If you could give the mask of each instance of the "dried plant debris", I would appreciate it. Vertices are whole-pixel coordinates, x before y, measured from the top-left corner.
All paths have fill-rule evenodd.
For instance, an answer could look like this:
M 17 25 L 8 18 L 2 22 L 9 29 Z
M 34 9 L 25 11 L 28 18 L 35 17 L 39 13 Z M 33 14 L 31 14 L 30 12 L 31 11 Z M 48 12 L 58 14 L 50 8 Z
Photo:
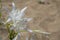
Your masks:
M 46 2 L 46 0 L 38 0 L 38 3 L 41 4 L 51 4 L 48 2 Z

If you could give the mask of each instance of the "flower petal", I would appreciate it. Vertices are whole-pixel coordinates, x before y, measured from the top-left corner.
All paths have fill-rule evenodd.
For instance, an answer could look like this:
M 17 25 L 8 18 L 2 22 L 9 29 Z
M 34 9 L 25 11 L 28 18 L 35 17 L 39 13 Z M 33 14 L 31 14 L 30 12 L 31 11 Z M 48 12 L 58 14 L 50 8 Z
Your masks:
M 20 15 L 17 15 L 21 18 L 25 15 L 24 11 L 28 8 L 26 7 L 25 7 L 21 10 Z
M 15 4 L 16 3 L 12 2 L 12 9 L 15 10 L 16 9 Z
M 11 21 L 11 18 L 10 18 L 3 24 L 5 24 Z
M 32 20 L 32 18 L 24 18 L 24 20 L 26 20 L 28 22 Z

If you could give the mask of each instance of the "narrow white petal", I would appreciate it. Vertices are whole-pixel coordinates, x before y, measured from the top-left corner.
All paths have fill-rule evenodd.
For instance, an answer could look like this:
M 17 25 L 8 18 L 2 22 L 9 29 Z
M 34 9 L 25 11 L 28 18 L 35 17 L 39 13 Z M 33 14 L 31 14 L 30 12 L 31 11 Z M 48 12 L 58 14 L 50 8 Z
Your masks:
M 11 18 L 10 18 L 3 24 L 5 24 L 11 21 Z
M 47 34 L 52 34 L 47 32 L 42 32 L 40 33 Z
M 33 31 L 29 29 L 28 28 L 28 32 L 31 32 L 32 34 Z
M 31 21 L 32 19 L 33 18 L 28 18 L 27 21 Z
M 14 22 L 13 26 L 16 27 L 16 24 Z
M 38 32 L 44 34 L 50 34 L 52 33 L 42 31 L 38 30 L 33 30 L 36 32 Z
M 28 7 L 24 7 L 21 11 L 22 14 L 27 8 Z
M 23 18 L 28 22 L 32 20 L 32 18 L 31 18 Z
M 15 4 L 16 3 L 12 2 L 12 9 L 15 10 Z
M 21 10 L 20 15 L 17 15 L 21 18 L 25 15 L 24 11 L 28 8 L 26 7 L 25 7 Z
M 11 18 L 10 18 L 6 21 L 9 22 L 11 21 Z

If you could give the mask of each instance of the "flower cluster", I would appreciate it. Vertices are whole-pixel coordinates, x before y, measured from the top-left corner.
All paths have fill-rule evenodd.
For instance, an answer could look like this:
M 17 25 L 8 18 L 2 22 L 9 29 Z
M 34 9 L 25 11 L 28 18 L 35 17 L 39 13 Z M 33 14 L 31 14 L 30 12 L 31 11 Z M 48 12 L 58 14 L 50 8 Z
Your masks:
M 31 19 L 32 21 L 32 18 L 24 18 L 25 13 L 24 13 L 27 8 L 28 7 L 24 7 L 24 8 L 20 10 L 16 8 L 14 2 L 12 2 L 12 10 L 13 11 L 9 12 L 9 15 L 7 21 L 3 24 L 5 24 L 12 21 L 13 23 L 11 28 L 9 29 L 13 30 L 17 30 L 15 31 L 18 32 L 18 33 L 14 39 L 12 40 L 17 40 L 18 36 L 20 36 L 20 30 L 25 30 L 27 27 L 27 21 L 28 23 Z
M 26 14 L 24 12 L 27 8 L 28 7 L 24 7 L 24 8 L 20 10 L 16 9 L 15 5 L 16 4 L 12 3 L 12 10 L 9 14 L 9 18 L 8 19 L 5 23 L 5 24 L 11 21 L 13 22 L 13 27 L 11 27 L 11 29 L 16 28 L 19 32 L 20 29 L 24 29 L 26 26 L 27 22 L 28 22 L 33 18 L 26 18 L 22 17 Z
M 26 29 L 28 30 L 27 31 L 32 33 L 33 32 L 37 32 L 45 34 L 49 34 L 51 33 L 41 31 L 39 30 L 34 30 L 27 29 L 27 25 L 27 23 L 31 20 L 33 19 L 31 18 L 26 18 L 24 17 L 25 13 L 25 11 L 27 8 L 28 7 L 24 7 L 24 8 L 20 10 L 16 8 L 14 2 L 12 2 L 12 11 L 10 12 L 9 13 L 7 21 L 3 24 L 5 24 L 12 21 L 13 23 L 12 22 L 12 27 L 9 29 L 14 30 L 16 30 L 17 34 L 18 33 L 14 39 L 12 40 L 20 40 L 20 31 L 22 30 L 26 30 Z

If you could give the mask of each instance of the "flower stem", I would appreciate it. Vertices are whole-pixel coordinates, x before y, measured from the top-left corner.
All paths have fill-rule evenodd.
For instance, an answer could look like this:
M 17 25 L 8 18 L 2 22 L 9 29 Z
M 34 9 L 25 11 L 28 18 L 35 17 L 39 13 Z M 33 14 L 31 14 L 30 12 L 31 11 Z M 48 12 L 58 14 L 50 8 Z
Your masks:
M 10 24 L 6 24 L 7 29 L 9 34 L 8 36 L 9 40 L 13 40 L 13 39 L 17 34 L 18 33 L 13 30 L 10 30 Z

